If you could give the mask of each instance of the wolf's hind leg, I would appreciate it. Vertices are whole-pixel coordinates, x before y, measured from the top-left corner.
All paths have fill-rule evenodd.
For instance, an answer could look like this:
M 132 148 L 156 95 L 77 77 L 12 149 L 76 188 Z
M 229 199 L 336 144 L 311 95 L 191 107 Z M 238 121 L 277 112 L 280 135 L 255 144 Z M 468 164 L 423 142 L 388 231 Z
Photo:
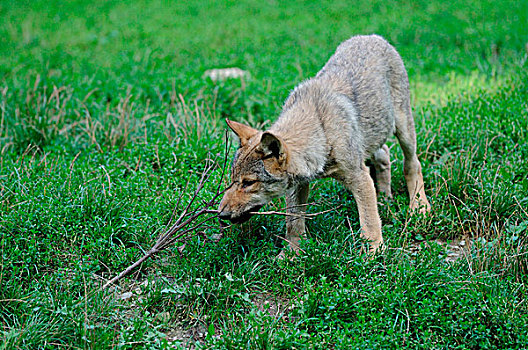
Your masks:
M 410 108 L 396 108 L 396 135 L 404 154 L 404 176 L 406 181 L 410 199 L 410 207 L 412 213 L 417 209 L 422 213 L 430 211 L 431 207 L 424 190 L 424 185 L 421 165 L 416 154 L 416 136 L 414 122 Z
M 305 238 L 305 220 L 304 215 L 306 211 L 306 205 L 309 193 L 309 183 L 298 185 L 296 189 L 291 194 L 286 196 L 286 210 L 289 215 L 287 216 L 286 221 L 287 232 L 286 233 L 285 239 L 289 244 L 289 248 L 293 250 L 297 255 L 299 250 L 299 242 L 301 238 Z M 277 258 L 281 259 L 284 258 L 284 251 L 282 251 Z
M 375 170 L 376 181 L 377 189 L 379 196 L 383 196 L 387 198 L 392 198 L 391 187 L 391 170 L 390 153 L 389 149 L 387 145 L 383 145 L 379 150 L 375 152 L 372 158 L 372 162 L 374 166 Z
M 359 217 L 361 228 L 361 236 L 369 241 L 371 246 L 370 252 L 375 252 L 383 243 L 383 239 L 381 231 L 381 221 L 378 213 L 376 192 L 374 184 L 367 167 L 363 164 L 360 168 L 345 175 L 344 184 L 348 190 L 352 192 L 358 207 Z

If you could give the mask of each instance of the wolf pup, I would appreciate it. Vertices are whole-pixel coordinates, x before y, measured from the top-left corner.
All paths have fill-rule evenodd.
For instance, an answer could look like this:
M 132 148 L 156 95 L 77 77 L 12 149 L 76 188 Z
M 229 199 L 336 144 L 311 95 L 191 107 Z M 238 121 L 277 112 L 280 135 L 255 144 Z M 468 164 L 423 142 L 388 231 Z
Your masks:
M 416 152 L 416 138 L 414 122 L 411 112 L 408 77 L 401 58 L 395 49 L 379 35 L 366 36 L 356 36 L 342 43 L 320 72 L 313 78 L 302 83 L 292 91 L 285 103 L 279 118 L 267 131 L 261 131 L 234 121 L 226 120 L 228 125 L 240 140 L 240 146 L 233 159 L 231 177 L 232 183 L 226 190 L 219 206 L 220 218 L 238 224 L 249 219 L 252 214 L 274 198 L 285 194 L 288 214 L 286 239 L 294 252 L 298 253 L 299 241 L 305 234 L 305 221 L 303 217 L 309 191 L 309 182 L 317 178 L 330 177 L 337 179 L 352 193 L 357 204 L 361 229 L 361 236 L 370 242 L 372 252 L 376 251 L 383 243 L 375 186 L 365 162 L 370 159 L 374 166 L 379 192 L 391 197 L 389 149 L 385 144 L 389 136 L 395 134 L 404 153 L 404 173 L 410 198 L 410 210 L 424 212 L 431 210 L 426 196 L 421 168 Z M 284 250 L 279 257 L 284 257 Z

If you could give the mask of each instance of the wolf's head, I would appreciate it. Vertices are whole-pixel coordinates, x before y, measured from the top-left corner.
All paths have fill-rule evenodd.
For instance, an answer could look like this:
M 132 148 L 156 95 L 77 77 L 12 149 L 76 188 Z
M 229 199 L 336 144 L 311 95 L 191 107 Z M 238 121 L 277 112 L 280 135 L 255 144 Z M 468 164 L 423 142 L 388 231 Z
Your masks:
M 231 173 L 231 184 L 226 190 L 219 206 L 220 218 L 235 223 L 241 223 L 248 220 L 252 215 L 251 213 L 257 211 L 272 199 L 285 194 L 291 185 L 291 180 L 286 170 L 288 155 L 285 143 L 278 136 L 266 131 L 262 132 L 240 123 L 226 119 L 228 125 L 240 139 L 240 146 L 233 159 Z

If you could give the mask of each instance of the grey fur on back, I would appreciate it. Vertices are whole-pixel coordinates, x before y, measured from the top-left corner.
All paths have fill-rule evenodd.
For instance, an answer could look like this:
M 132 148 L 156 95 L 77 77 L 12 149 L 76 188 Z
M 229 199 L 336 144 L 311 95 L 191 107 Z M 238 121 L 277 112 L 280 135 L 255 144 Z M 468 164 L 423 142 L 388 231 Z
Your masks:
M 291 165 L 291 173 L 310 178 L 328 175 L 328 168 L 332 163 L 347 164 L 352 167 L 357 167 L 376 152 L 395 131 L 395 108 L 410 112 L 409 89 L 408 79 L 402 60 L 394 48 L 380 36 L 356 36 L 342 43 L 317 76 L 300 84 L 290 95 L 286 101 L 279 119 L 269 129 L 282 138 L 297 162 Z

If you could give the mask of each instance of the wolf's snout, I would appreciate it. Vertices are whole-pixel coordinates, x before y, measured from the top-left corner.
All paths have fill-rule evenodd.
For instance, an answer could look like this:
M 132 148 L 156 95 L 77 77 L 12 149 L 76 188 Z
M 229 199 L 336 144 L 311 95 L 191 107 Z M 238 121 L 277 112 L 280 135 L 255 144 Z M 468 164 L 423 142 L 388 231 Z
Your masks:
M 224 221 L 229 220 L 232 218 L 233 214 L 228 208 L 226 203 L 222 203 L 225 201 L 224 200 L 223 198 L 218 208 L 219 214 L 218 213 L 219 219 L 224 220 Z
M 227 211 L 221 211 L 219 214 L 219 218 L 222 220 L 227 221 L 225 220 L 230 220 L 232 216 L 232 213 Z
M 229 221 L 234 224 L 240 224 L 245 222 L 251 218 L 255 212 L 259 211 L 262 206 L 263 205 L 257 205 L 245 211 L 241 212 L 232 212 L 224 209 L 220 211 L 219 215 L 219 219 L 225 221 Z

